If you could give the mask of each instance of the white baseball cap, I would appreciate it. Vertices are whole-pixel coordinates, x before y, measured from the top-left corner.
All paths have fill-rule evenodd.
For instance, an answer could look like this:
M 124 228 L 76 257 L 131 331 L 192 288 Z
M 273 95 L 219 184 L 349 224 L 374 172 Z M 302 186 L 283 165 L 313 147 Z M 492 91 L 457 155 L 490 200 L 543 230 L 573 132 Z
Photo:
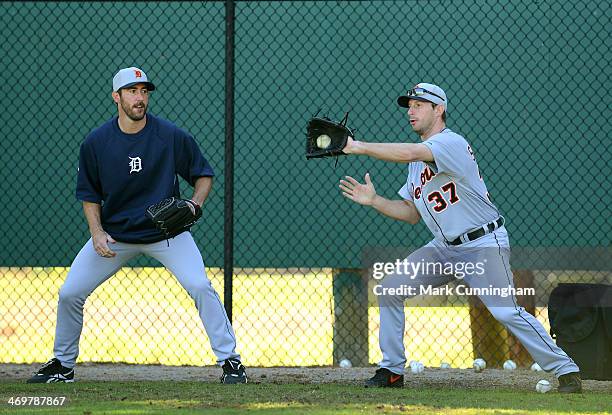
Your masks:
M 116 92 L 123 88 L 135 85 L 141 83 L 146 84 L 149 91 L 155 90 L 154 84 L 149 81 L 145 72 L 138 68 L 134 67 L 130 67 L 119 70 L 113 79 L 113 91 Z
M 406 95 L 398 97 L 397 102 L 400 107 L 409 108 L 408 104 L 410 99 L 431 102 L 437 105 L 443 105 L 446 111 L 448 108 L 448 103 L 446 95 L 443 89 L 436 85 L 428 83 L 419 83 L 407 91 Z

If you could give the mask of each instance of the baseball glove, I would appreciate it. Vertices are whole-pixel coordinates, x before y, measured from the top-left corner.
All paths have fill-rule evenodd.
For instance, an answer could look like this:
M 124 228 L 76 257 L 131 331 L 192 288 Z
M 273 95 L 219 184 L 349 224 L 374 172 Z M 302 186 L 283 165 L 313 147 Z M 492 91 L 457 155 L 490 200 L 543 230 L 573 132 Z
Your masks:
M 353 131 L 345 125 L 348 119 L 348 111 L 342 121 L 336 122 L 326 117 L 314 117 L 309 120 L 307 127 L 306 156 L 307 159 L 338 156 L 346 154 L 342 150 L 346 147 L 348 136 L 354 137 Z
M 199 205 L 190 200 L 180 199 L 170 197 L 148 207 L 146 211 L 146 216 L 149 217 L 159 231 L 167 238 L 173 237 L 190 228 L 202 215 L 202 211 Z M 195 215 L 192 211 L 190 204 L 195 209 Z

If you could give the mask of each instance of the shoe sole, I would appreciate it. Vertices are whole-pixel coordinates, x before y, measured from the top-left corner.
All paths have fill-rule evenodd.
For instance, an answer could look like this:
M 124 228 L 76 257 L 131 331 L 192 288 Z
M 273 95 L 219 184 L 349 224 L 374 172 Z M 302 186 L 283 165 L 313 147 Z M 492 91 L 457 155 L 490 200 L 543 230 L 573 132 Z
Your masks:
M 62 380 L 54 379 L 50 379 L 45 383 L 74 383 L 74 381 L 73 379 L 69 380 Z
M 366 388 L 402 388 L 405 386 L 402 384 L 398 384 L 380 385 L 369 385 L 367 384 L 363 386 Z
M 248 379 L 246 376 L 241 378 L 230 376 L 226 376 L 226 377 L 222 379 L 221 384 L 244 384 L 248 383 Z
M 29 380 L 25 382 L 28 384 L 40 384 L 59 383 L 74 383 L 74 379 L 63 380 L 55 379 L 52 378 L 45 381 Z
M 573 388 L 571 389 L 558 389 L 558 393 L 564 394 L 575 393 L 582 393 L 582 388 Z

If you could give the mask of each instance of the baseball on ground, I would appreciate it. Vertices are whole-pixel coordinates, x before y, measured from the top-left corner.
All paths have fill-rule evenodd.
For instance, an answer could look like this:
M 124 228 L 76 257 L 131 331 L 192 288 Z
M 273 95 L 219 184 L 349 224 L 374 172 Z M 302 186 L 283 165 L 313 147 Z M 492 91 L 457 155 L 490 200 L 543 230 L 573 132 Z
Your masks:
M 515 370 L 517 367 L 516 363 L 514 361 L 510 360 L 506 360 L 503 364 L 503 369 L 508 370 Z
M 342 368 L 351 368 L 352 366 L 352 364 L 350 360 L 348 359 L 343 359 L 339 362 L 339 366 Z
M 486 368 L 486 364 L 485 360 L 481 358 L 478 358 L 474 360 L 473 364 L 473 368 L 476 372 L 480 372 L 484 370 Z
M 532 367 L 531 365 L 531 370 L 533 371 L 540 372 L 538 371 L 543 371 L 543 370 L 538 363 L 533 363 Z
M 547 380 L 543 380 L 545 379 L 538 381 L 535 388 L 537 392 L 541 393 L 545 393 L 551 390 L 553 388 L 552 387 L 551 383 Z
M 410 365 L 411 372 L 414 374 L 422 373 L 424 370 L 424 364 L 418 361 L 412 361 Z

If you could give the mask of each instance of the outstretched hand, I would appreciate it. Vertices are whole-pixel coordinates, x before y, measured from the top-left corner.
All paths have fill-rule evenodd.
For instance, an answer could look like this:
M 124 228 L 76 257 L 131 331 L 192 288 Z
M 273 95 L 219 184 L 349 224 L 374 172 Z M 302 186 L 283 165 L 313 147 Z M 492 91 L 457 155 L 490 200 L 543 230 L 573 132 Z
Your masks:
M 341 179 L 339 187 L 343 195 L 349 199 L 361 205 L 370 206 L 374 202 L 376 195 L 377 195 L 373 184 L 370 177 L 369 173 L 366 173 L 365 178 L 365 184 L 362 184 L 350 176 L 345 176 L 346 180 Z

